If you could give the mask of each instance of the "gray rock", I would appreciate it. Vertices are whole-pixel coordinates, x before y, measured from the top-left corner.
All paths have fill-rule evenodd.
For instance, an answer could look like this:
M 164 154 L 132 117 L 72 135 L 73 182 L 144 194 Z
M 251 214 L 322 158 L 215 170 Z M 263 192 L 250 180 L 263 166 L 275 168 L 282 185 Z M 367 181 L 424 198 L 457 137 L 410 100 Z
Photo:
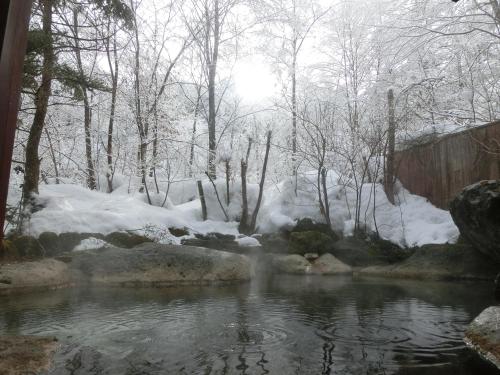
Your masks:
M 477 251 L 469 245 L 459 244 L 445 244 L 441 245 L 427 245 L 417 249 L 412 256 L 400 263 L 391 265 L 373 266 L 361 269 L 359 272 L 362 274 L 387 277 L 421 279 L 446 280 L 460 279 L 481 280 L 493 280 L 498 272 L 498 266 L 487 257 Z
M 107 234 L 104 238 L 105 241 L 115 246 L 123 248 L 132 248 L 140 244 L 152 242 L 152 240 L 147 237 L 133 233 L 125 232 L 114 232 Z
M 13 263 L 11 264 L 4 264 L 0 266 L 0 295 L 7 294 L 33 291 L 36 290 L 51 289 L 70 285 L 72 281 L 68 265 L 66 263 L 53 259 L 44 259 L 38 261 Z
M 183 245 L 191 246 L 208 248 L 217 250 L 233 252 L 238 252 L 242 249 L 239 249 L 239 244 L 235 240 L 235 236 L 231 235 L 227 235 L 219 233 L 208 233 L 204 235 L 200 234 L 195 234 L 195 238 L 187 238 L 180 240 Z
M 97 251 L 92 250 L 79 252 L 74 255 L 70 267 L 82 275 L 81 281 L 87 281 L 92 283 L 112 285 L 135 286 L 152 285 L 152 286 L 217 283 L 222 282 L 237 282 L 249 280 L 251 276 L 251 262 L 246 256 L 220 251 L 196 247 L 172 245 L 164 245 L 152 243 L 145 243 L 132 249 L 114 248 L 104 248 Z
M 500 262 L 500 220 L 500 180 L 490 180 L 488 181 L 482 181 L 467 187 L 450 203 L 450 212 L 455 223 L 459 229 L 462 237 L 480 251 L 497 262 Z
M 352 268 L 339 260 L 332 255 L 327 253 L 328 254 L 324 254 L 315 260 L 312 264 L 312 272 L 315 273 L 327 275 L 342 274 L 352 274 Z
M 483 311 L 480 315 L 475 318 L 466 331 L 464 340 L 468 347 L 469 347 L 476 351 L 480 356 L 500 369 L 500 306 L 491 306 Z
M 281 273 L 292 274 L 305 274 L 310 273 L 311 263 L 301 255 L 294 254 L 290 255 L 280 255 L 276 254 L 272 256 L 272 266 L 275 272 Z

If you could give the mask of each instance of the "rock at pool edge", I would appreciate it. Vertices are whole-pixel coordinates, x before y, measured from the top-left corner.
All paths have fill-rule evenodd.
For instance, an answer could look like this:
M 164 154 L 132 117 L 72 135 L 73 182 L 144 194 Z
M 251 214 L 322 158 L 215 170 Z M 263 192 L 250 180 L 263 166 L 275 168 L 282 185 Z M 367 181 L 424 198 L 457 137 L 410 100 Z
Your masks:
M 480 356 L 500 369 L 500 306 L 491 306 L 484 310 L 480 315 L 475 318 L 466 331 L 464 340 L 468 347 L 477 352 Z

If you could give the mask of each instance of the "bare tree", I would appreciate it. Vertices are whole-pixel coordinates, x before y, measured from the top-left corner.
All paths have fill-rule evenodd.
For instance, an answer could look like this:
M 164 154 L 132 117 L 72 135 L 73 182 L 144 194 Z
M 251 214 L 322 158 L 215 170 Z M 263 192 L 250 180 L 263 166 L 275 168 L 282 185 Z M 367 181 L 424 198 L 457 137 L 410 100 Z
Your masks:
M 207 113 L 208 133 L 208 174 L 212 179 L 216 179 L 216 165 L 217 143 L 216 137 L 217 123 L 217 115 L 221 101 L 216 99 L 217 76 L 221 44 L 232 38 L 223 38 L 223 34 L 230 14 L 238 0 L 191 0 L 192 10 L 192 21 L 188 21 L 188 26 L 194 39 L 196 44 L 199 48 L 208 92 L 208 109 Z
M 26 146 L 25 163 L 25 170 L 23 186 L 23 198 L 25 207 L 30 204 L 33 192 L 38 194 L 38 186 L 40 171 L 40 160 L 38 152 L 41 137 L 45 123 L 49 99 L 51 94 L 51 90 L 55 60 L 52 31 L 53 4 L 53 0 L 39 0 L 39 4 L 42 10 L 42 31 L 46 41 L 42 50 L 42 59 L 41 82 L 36 91 L 34 101 L 35 107 L 35 111 Z

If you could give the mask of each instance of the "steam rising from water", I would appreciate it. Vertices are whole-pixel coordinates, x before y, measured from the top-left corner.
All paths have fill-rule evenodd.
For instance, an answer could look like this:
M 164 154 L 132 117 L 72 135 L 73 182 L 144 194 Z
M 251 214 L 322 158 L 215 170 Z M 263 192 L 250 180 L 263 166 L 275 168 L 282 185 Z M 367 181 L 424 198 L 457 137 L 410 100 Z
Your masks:
M 416 283 L 315 276 L 284 276 L 258 280 L 250 284 L 232 287 L 202 288 L 191 287 L 159 289 L 104 289 L 54 292 L 41 295 L 1 300 L 0 309 L 0 333 L 17 334 L 56 335 L 64 344 L 57 358 L 58 368 L 53 374 L 68 374 L 77 366 L 81 374 L 98 374 L 97 370 L 113 374 L 183 374 L 380 374 L 404 373 L 429 374 L 484 374 L 487 369 L 479 368 L 462 342 L 463 331 L 472 318 L 489 303 L 490 286 L 483 284 Z

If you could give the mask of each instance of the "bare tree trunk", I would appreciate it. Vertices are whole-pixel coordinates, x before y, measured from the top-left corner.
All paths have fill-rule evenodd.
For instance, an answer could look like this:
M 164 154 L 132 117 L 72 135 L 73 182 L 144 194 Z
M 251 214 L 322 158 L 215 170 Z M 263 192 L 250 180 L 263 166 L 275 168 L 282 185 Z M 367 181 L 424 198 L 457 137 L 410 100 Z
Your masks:
M 323 166 L 323 163 L 320 163 L 317 170 L 317 185 L 318 199 L 320 211 L 321 216 L 325 216 L 325 209 L 321 192 L 321 174 Z
M 197 97 L 195 107 L 193 123 L 190 149 L 189 168 L 189 177 L 192 177 L 193 175 L 194 153 L 196 136 L 197 126 L 197 122 L 199 109 L 201 98 L 201 86 L 200 84 L 197 88 Z
M 199 179 L 197 182 L 197 183 L 200 200 L 202 211 L 202 217 L 203 221 L 206 221 L 207 219 L 207 210 L 204 192 L 203 189 L 202 183 Z
M 231 173 L 230 160 L 226 160 L 225 163 L 226 181 L 226 201 L 228 207 L 230 203 L 230 175 Z
M 242 233 L 248 233 L 248 210 L 247 187 L 247 183 L 246 179 L 247 169 L 247 163 L 242 158 L 241 163 L 241 180 L 242 188 L 241 186 L 242 192 L 242 213 L 239 226 L 239 231 Z
M 268 130 L 267 137 L 266 148 L 263 167 L 262 170 L 261 179 L 259 185 L 259 193 L 257 201 L 256 206 L 253 212 L 251 221 L 250 226 L 251 231 L 254 232 L 256 228 L 256 222 L 262 199 L 266 172 L 270 148 L 271 138 L 272 132 Z
M 52 161 L 53 163 L 55 176 L 56 184 L 58 184 L 60 183 L 59 178 L 58 167 L 56 158 L 50 135 L 47 129 L 48 128 L 44 128 L 45 133 L 48 141 L 49 143 L 49 148 L 51 156 Z
M 385 182 L 385 191 L 388 199 L 390 203 L 395 204 L 394 195 L 394 186 L 395 170 L 394 165 L 395 143 L 395 130 L 396 126 L 395 121 L 394 94 L 392 89 L 389 89 L 387 94 L 388 98 L 388 146 L 386 154 Z
M 53 75 L 53 70 L 55 59 L 53 48 L 52 33 L 52 0 L 39 0 L 42 7 L 42 14 L 43 32 L 46 39 L 43 48 L 43 60 L 42 67 L 41 84 L 36 93 L 34 102 L 35 106 L 35 113 L 26 146 L 25 165 L 25 171 L 23 187 L 23 206 L 26 207 L 30 203 L 33 193 L 38 194 L 38 186 L 40 171 L 40 161 L 38 151 L 40 141 L 45 122 L 49 98 L 51 94 L 51 86 Z
M 159 188 L 157 180 L 156 172 L 156 168 L 158 153 L 158 115 L 156 107 L 155 106 L 154 113 L 154 117 L 153 138 L 153 147 L 152 151 L 153 157 L 151 169 L 152 169 L 153 177 L 156 190 L 156 193 L 159 194 Z
M 295 52 L 293 56 L 292 69 L 292 96 L 291 100 L 292 110 L 292 174 L 294 177 L 297 173 L 297 110 L 296 87 L 296 57 Z M 294 47 L 296 43 L 294 40 Z
M 248 222 L 249 212 L 248 207 L 247 184 L 247 174 L 248 162 L 250 154 L 252 143 L 252 138 L 248 138 L 248 145 L 246 154 L 245 159 L 241 159 L 241 166 L 242 198 L 242 213 L 239 226 L 239 231 L 242 233 L 249 233 Z
M 140 141 L 138 149 L 138 161 L 141 178 L 141 186 L 140 190 L 141 192 L 145 191 L 148 199 L 148 203 L 152 204 L 147 185 L 146 159 L 147 149 L 147 145 L 148 127 L 147 123 L 143 120 L 140 87 L 140 49 L 139 32 L 137 26 L 137 20 L 133 0 L 131 0 L 130 5 L 134 15 L 133 19 L 134 27 L 135 50 L 134 61 L 134 80 L 135 102 L 135 110 L 136 124 L 137 124 Z
M 92 148 L 91 125 L 91 118 L 92 112 L 87 95 L 85 92 L 84 97 L 84 105 L 85 109 L 84 118 L 85 142 L 86 157 L 87 163 L 87 183 L 88 187 L 92 190 L 96 190 L 96 184 L 95 171 L 92 156 Z
M 213 21 L 214 25 L 213 40 L 213 47 L 210 48 L 211 41 L 210 38 L 210 23 L 212 20 L 207 7 L 206 12 L 206 21 L 208 24 L 205 44 L 206 44 L 205 48 L 207 56 L 208 68 L 208 104 L 209 108 L 208 121 L 209 143 L 208 166 L 208 171 L 209 175 L 212 179 L 216 179 L 216 166 L 215 162 L 216 156 L 216 112 L 215 89 L 215 82 L 218 58 L 218 53 L 220 38 L 220 19 L 219 0 L 214 0 L 214 10 Z
M 113 178 L 114 174 L 113 155 L 113 136 L 117 94 L 118 72 L 119 67 L 116 46 L 116 27 L 115 30 L 115 34 L 113 37 L 113 48 L 114 68 L 111 60 L 109 40 L 107 42 L 107 58 L 112 82 L 111 99 L 110 111 L 108 127 L 107 142 L 107 170 L 106 174 L 107 184 L 107 190 L 110 194 L 113 190 Z
M 324 203 L 325 209 L 324 207 L 325 213 L 325 217 L 327 224 L 331 227 L 330 211 L 328 195 L 326 179 L 327 177 L 327 172 L 326 168 L 323 167 L 321 171 L 322 183 L 323 189 Z
M 87 165 L 87 184 L 90 190 L 96 190 L 96 183 L 95 172 L 92 155 L 91 119 L 92 113 L 88 96 L 87 86 L 83 68 L 80 50 L 78 33 L 79 29 L 78 20 L 78 12 L 75 8 L 73 11 L 73 23 L 75 42 L 74 52 L 76 57 L 80 81 L 80 86 L 83 95 L 84 111 L 84 122 L 85 144 L 85 150 Z

